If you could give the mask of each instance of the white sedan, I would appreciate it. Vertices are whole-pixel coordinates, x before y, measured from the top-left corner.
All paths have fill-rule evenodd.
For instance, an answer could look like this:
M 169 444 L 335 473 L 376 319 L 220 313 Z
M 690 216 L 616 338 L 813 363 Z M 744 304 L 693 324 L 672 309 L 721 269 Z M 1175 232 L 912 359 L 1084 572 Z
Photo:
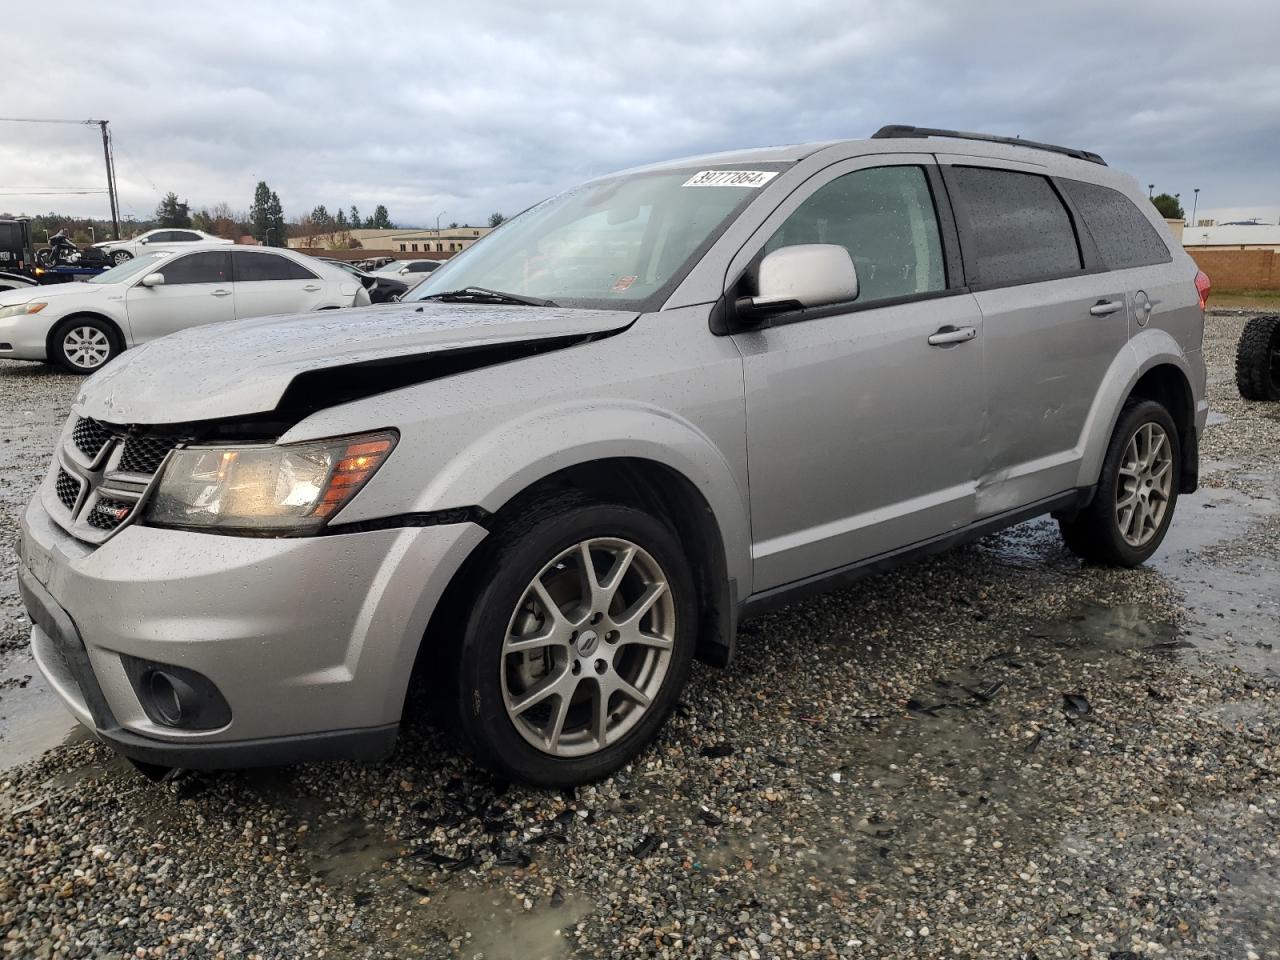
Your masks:
M 322 261 L 284 249 L 234 245 L 185 251 L 157 251 L 143 254 L 86 281 L 0 291 L 0 358 L 54 362 L 75 373 L 92 373 L 127 348 L 190 327 L 234 319 L 368 305 L 369 294 L 355 277 Z
M 105 241 L 94 244 L 94 247 L 102 251 L 111 262 L 118 265 L 143 253 L 161 249 L 181 249 L 189 244 L 202 243 L 232 244 L 233 241 L 194 229 L 161 228 L 145 232 L 127 240 Z

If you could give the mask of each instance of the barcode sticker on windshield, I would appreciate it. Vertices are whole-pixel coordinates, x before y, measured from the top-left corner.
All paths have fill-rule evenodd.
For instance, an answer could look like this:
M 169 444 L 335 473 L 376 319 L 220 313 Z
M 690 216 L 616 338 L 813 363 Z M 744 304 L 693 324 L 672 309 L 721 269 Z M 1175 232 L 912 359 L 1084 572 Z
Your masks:
M 688 187 L 698 187 L 702 186 L 759 188 L 776 176 L 776 172 L 741 170 L 709 170 L 697 172 L 681 186 Z

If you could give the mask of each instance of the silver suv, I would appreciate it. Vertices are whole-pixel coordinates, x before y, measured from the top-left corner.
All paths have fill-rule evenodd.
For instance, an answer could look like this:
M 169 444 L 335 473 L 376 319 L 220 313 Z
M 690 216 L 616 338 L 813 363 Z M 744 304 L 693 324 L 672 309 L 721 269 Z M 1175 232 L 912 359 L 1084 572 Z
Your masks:
M 658 164 L 591 181 L 533 207 L 431 275 L 405 302 L 331 313 L 246 320 L 182 332 L 129 351 L 82 386 L 46 479 L 24 516 L 19 573 L 38 665 L 77 717 L 131 759 L 164 766 L 215 767 L 385 755 L 393 746 L 415 672 L 481 763 L 527 783 L 568 786 L 605 775 L 634 757 L 671 712 L 695 658 L 727 664 L 741 616 L 1045 513 L 1058 518 L 1067 546 L 1091 562 L 1138 565 L 1162 542 L 1179 495 L 1196 488 L 1198 436 L 1206 417 L 1202 330 L 1207 285 L 1133 181 L 1087 151 L 951 131 L 892 126 L 865 140 L 751 150 Z

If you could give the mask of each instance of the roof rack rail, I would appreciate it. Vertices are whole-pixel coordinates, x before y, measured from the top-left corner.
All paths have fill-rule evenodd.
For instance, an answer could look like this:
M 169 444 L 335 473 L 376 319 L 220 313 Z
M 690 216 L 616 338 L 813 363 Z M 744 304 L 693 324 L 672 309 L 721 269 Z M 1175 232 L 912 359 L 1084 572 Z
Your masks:
M 1105 166 L 1106 162 L 1099 154 L 1090 151 L 1022 139 L 1022 138 L 898 124 L 891 124 L 882 127 L 872 135 L 873 139 L 943 137 L 1006 144 L 1053 152 Z

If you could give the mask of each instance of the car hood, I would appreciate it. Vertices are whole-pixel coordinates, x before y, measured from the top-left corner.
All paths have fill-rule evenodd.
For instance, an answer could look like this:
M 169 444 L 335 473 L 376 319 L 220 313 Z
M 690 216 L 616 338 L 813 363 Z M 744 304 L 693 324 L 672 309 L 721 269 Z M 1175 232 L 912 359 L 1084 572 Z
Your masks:
M 497 363 L 512 357 L 511 348 L 548 341 L 569 343 L 622 330 L 634 322 L 638 314 L 618 311 L 423 302 L 387 304 L 306 314 L 255 318 L 203 326 L 176 333 L 127 351 L 85 382 L 73 406 L 82 415 L 117 424 L 174 424 L 250 416 L 275 411 L 296 377 L 325 370 L 326 386 L 335 397 L 342 397 L 344 374 L 354 381 L 375 367 L 389 371 L 380 388 L 361 389 L 356 396 L 434 378 L 429 362 L 440 355 L 465 351 Z
M 70 282 L 43 286 L 25 287 L 0 292 L 0 306 L 21 304 L 36 300 L 45 301 L 70 296 L 99 293 L 113 285 L 91 284 L 80 282 Z

